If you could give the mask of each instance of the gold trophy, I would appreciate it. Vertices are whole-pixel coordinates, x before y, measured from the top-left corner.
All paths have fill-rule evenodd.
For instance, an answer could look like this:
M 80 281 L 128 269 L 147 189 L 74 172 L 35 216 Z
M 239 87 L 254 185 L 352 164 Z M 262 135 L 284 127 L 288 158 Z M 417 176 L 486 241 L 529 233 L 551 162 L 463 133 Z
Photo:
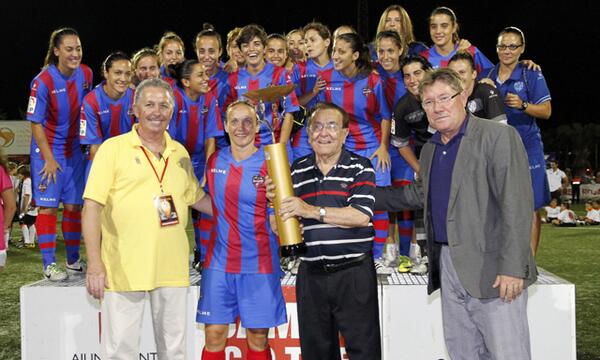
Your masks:
M 279 215 L 279 209 L 281 204 L 281 200 L 290 196 L 294 196 L 291 175 L 287 153 L 286 145 L 281 143 L 276 142 L 273 124 L 268 123 L 265 114 L 265 102 L 269 103 L 273 103 L 289 94 L 294 89 L 294 85 L 287 85 L 283 86 L 273 86 L 262 89 L 247 92 L 244 96 L 253 101 L 259 105 L 259 117 L 261 122 L 264 122 L 272 134 L 273 144 L 264 146 L 265 157 L 267 164 L 267 169 L 269 176 L 276 186 L 274 203 L 275 213 L 279 235 L 280 248 L 282 257 L 297 256 L 306 252 L 306 244 L 303 242 L 298 219 L 293 217 L 283 221 Z M 276 111 L 275 106 L 272 110 Z

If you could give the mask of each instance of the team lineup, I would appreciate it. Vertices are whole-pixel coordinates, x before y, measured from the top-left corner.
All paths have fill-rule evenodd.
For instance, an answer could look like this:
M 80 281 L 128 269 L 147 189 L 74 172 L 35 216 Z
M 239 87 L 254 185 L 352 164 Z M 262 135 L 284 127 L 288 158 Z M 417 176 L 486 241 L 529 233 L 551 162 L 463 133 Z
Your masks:
M 296 289 L 302 359 L 340 359 L 340 334 L 350 359 L 381 359 L 381 343 L 376 274 L 389 274 L 395 270 L 428 276 L 430 292 L 441 289 L 446 346 L 452 359 L 530 359 L 526 288 L 536 280 L 535 255 L 539 241 L 539 209 L 550 202 L 542 139 L 536 120 L 551 117 L 551 95 L 537 63 L 519 58 L 525 49 L 525 34 L 516 27 L 501 28 L 496 42 L 498 61 L 495 65 L 476 46 L 458 36 L 457 15 L 448 7 L 435 8 L 428 19 L 432 47 L 415 40 L 407 10 L 394 4 L 382 13 L 375 39 L 367 45 L 351 26 L 341 26 L 332 34 L 326 25 L 314 21 L 285 35 L 269 34 L 255 23 L 230 31 L 225 39 L 208 23 L 192 41 L 196 59 L 185 59 L 185 43 L 176 33 L 166 32 L 155 48 L 143 48 L 130 57 L 119 50 L 108 55 L 101 67 L 103 81 L 94 87 L 92 70 L 82 63 L 82 40 L 74 28 L 59 28 L 51 34 L 43 69 L 32 81 L 26 119 L 32 123 L 31 162 L 32 197 L 39 211 L 36 223 L 45 279 L 61 282 L 71 275 L 85 274 L 88 293 L 102 302 L 102 354 L 108 359 L 136 358 L 145 296 L 149 294 L 158 358 L 185 359 L 186 293 L 189 282 L 189 253 L 193 253 L 192 267 L 202 274 L 196 318 L 206 328 L 202 360 L 225 359 L 228 326 L 238 318 L 247 332 L 246 359 L 271 359 L 268 330 L 288 321 L 280 280 L 289 263 L 297 277 Z M 275 200 L 275 185 L 268 175 L 264 147 L 275 142 L 286 145 L 295 196 Z M 297 259 L 281 259 L 276 219 L 299 218 L 307 251 Z M 292 84 L 295 89 L 278 100 L 257 103 L 248 99 L 249 92 Z M 65 271 L 56 262 L 57 214 L 60 203 L 67 260 Z M 190 214 L 194 231 L 194 247 L 190 252 L 186 230 Z M 86 262 L 79 253 L 82 238 L 86 246 Z M 276 214 L 273 204 L 281 201 Z

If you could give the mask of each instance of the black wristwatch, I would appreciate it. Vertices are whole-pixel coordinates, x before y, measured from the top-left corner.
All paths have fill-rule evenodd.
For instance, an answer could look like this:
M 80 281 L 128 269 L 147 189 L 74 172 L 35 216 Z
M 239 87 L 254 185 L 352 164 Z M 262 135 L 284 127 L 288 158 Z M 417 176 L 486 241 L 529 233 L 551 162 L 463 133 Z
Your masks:
M 522 103 L 521 110 L 524 111 L 526 110 L 529 104 L 527 101 L 523 101 Z

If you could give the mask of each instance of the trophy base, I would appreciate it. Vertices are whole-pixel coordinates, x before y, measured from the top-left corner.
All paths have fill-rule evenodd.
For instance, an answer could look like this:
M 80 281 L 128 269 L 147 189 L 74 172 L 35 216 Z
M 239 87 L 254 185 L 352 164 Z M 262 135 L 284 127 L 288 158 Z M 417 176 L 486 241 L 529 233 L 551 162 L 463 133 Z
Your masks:
M 305 243 L 301 241 L 301 243 L 290 245 L 280 246 L 281 257 L 285 257 L 298 256 L 303 254 L 307 252 L 307 247 Z

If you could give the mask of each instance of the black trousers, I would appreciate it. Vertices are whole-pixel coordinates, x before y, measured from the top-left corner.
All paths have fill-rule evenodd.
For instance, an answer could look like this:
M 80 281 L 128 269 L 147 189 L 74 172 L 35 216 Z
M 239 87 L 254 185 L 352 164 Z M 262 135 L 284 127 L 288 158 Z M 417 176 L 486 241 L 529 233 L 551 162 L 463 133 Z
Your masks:
M 303 261 L 299 268 L 296 285 L 297 304 L 301 350 L 303 360 L 339 360 L 340 356 L 338 330 L 344 338 L 346 352 L 350 360 L 381 360 L 381 345 L 376 275 L 372 258 L 370 255 L 359 265 L 332 273 L 326 273 L 315 269 Z

